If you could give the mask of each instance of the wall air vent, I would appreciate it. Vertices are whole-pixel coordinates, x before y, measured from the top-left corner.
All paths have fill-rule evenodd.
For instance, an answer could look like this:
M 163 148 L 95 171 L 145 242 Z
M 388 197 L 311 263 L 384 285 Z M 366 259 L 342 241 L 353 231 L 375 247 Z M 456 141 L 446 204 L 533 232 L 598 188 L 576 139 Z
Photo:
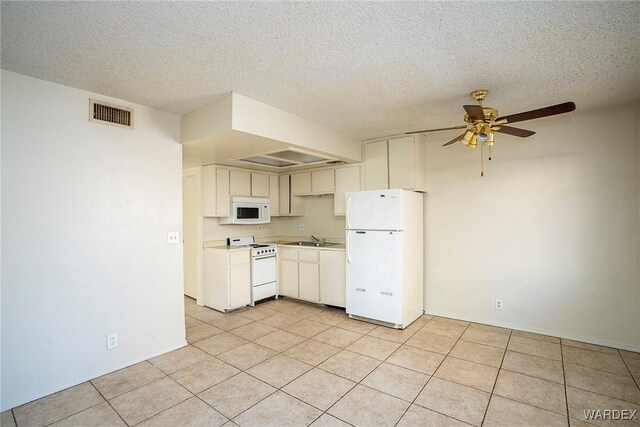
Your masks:
M 124 128 L 133 129 L 133 123 L 134 109 L 116 105 L 101 101 L 90 99 L 89 120 L 91 122 L 95 122 Z

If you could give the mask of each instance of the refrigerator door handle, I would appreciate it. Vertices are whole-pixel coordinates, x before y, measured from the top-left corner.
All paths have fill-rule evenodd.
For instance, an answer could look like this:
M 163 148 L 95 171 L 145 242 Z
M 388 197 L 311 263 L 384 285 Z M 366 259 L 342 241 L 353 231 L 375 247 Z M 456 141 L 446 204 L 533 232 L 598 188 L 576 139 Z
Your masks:
M 347 254 L 347 261 L 350 265 L 351 264 L 350 249 L 351 246 L 350 243 L 351 238 L 350 240 L 351 233 L 347 232 L 347 240 L 346 244 Z
M 350 213 L 349 215 L 350 207 L 351 197 L 347 197 L 346 210 L 346 227 L 347 229 L 351 229 L 350 222 Z

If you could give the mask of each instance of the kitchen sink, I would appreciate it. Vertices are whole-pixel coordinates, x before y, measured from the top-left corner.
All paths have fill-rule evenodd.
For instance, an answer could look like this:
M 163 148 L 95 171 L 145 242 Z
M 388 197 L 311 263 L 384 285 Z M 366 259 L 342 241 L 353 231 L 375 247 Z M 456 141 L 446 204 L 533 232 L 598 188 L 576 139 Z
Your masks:
M 316 247 L 325 247 L 334 245 L 337 243 L 321 242 L 303 241 L 299 241 L 297 242 L 293 242 L 285 243 L 285 245 L 297 246 Z

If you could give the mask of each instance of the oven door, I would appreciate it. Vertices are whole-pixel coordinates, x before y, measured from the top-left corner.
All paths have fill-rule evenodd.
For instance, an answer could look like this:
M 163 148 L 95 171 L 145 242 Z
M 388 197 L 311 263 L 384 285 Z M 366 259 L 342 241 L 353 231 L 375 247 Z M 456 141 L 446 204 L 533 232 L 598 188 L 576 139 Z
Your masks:
M 257 258 L 253 258 L 251 272 L 251 286 L 257 286 L 276 281 L 276 259 L 275 255 L 268 255 L 266 256 Z

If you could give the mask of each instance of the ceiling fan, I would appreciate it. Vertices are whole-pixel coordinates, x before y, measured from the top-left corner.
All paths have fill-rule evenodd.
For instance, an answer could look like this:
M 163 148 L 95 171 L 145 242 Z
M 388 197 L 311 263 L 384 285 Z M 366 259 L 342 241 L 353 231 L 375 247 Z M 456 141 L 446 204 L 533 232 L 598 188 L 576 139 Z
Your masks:
M 512 123 L 550 116 L 574 111 L 576 107 L 573 102 L 567 102 L 538 109 L 506 116 L 499 116 L 498 110 L 490 107 L 485 107 L 481 105 L 490 92 L 486 89 L 479 89 L 470 93 L 471 97 L 478 102 L 478 105 L 463 105 L 466 112 L 464 120 L 467 124 L 453 127 L 423 130 L 410 132 L 405 134 L 414 134 L 459 129 L 466 129 L 465 132 L 442 146 L 448 146 L 460 142 L 470 148 L 476 148 L 479 141 L 483 145 L 490 147 L 494 145 L 494 133 L 502 133 L 524 138 L 534 135 L 535 132 L 505 125 Z

